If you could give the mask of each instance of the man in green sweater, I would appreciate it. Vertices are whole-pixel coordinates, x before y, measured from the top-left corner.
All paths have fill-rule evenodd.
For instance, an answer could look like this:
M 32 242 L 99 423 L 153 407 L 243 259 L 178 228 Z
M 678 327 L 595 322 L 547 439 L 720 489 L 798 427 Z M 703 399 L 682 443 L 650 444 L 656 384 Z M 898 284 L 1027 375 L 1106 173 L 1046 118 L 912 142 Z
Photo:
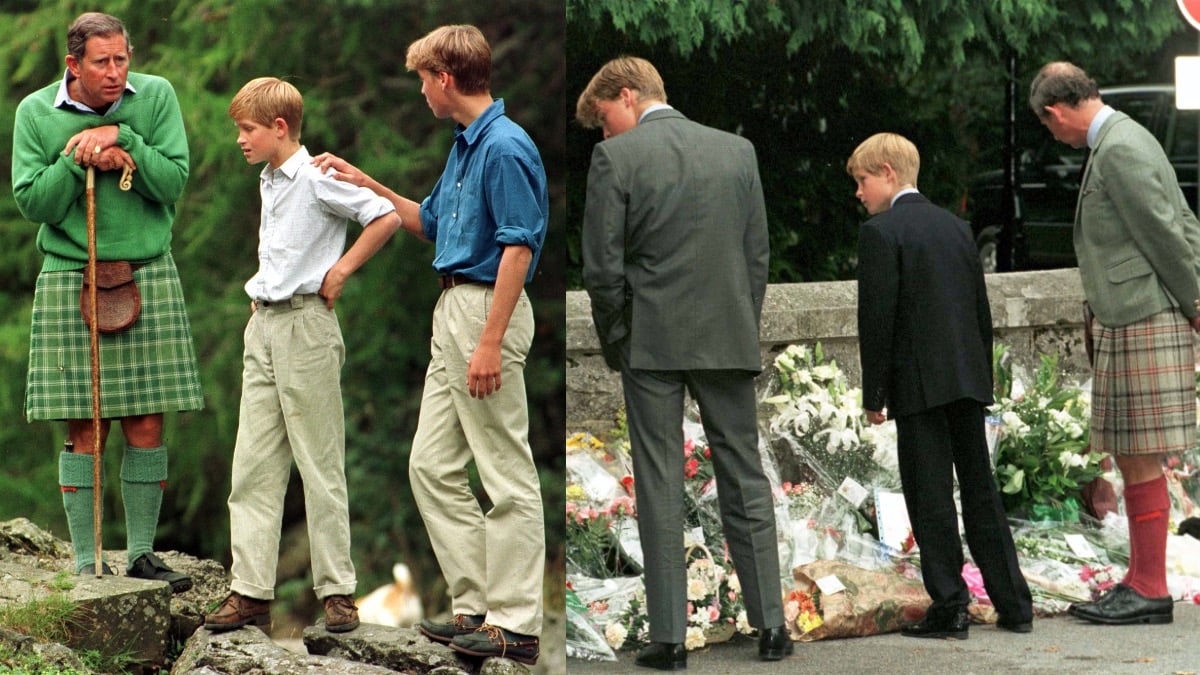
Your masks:
M 128 72 L 132 50 L 126 29 L 118 18 L 98 13 L 81 14 L 68 30 L 64 77 L 23 99 L 15 115 L 12 169 L 13 192 L 23 216 L 40 224 L 36 245 L 45 258 L 35 288 L 25 408 L 27 420 L 66 420 L 68 439 L 59 460 L 60 485 L 79 574 L 112 573 L 103 561 L 94 560 L 92 455 L 94 442 L 92 412 L 90 331 L 80 314 L 81 287 L 88 258 L 86 168 L 95 167 L 97 260 L 130 262 L 141 297 L 141 313 L 130 328 L 100 337 L 101 399 L 100 448 L 104 446 L 113 418 L 120 421 L 126 444 L 120 475 L 126 520 L 128 576 L 167 581 L 175 593 L 191 588 L 191 579 L 168 568 L 152 550 L 168 469 L 162 431 L 165 410 L 199 410 L 203 405 L 193 343 L 178 275 L 170 250 L 175 207 L 188 178 L 188 147 L 178 101 L 170 84 L 160 77 Z M 120 186 L 123 172 L 133 170 L 130 189 Z

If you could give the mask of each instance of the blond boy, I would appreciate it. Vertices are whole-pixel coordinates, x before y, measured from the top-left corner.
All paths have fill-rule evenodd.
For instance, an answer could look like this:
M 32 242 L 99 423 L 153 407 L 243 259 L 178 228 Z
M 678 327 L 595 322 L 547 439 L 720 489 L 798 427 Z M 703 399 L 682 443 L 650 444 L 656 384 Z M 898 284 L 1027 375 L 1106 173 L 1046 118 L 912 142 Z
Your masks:
M 352 597 L 357 584 L 350 552 L 350 532 L 344 461 L 344 420 L 339 374 L 344 361 L 344 345 L 334 306 L 349 276 L 375 254 L 401 225 L 391 202 L 318 172 L 300 139 L 304 100 L 293 85 L 266 76 L 250 81 L 234 97 L 228 110 L 237 127 L 237 143 L 249 164 L 266 163 L 259 177 L 262 200 L 258 271 L 245 285 L 252 312 L 246 328 L 242 395 L 229 501 L 233 555 L 231 591 L 220 607 L 206 618 L 205 628 L 218 631 L 268 623 L 274 591 L 283 503 L 293 459 L 304 483 L 315 593 L 324 603 L 326 629 L 337 633 L 352 630 L 360 623 Z M 344 255 L 347 219 L 356 220 L 365 229 Z

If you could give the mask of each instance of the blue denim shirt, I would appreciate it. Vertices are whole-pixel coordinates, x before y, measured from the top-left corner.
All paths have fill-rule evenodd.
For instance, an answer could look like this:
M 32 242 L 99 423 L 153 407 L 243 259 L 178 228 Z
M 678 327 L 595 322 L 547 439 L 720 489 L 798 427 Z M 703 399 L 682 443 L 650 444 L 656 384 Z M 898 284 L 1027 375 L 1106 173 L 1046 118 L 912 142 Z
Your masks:
M 440 275 L 461 274 L 475 281 L 495 282 L 503 247 L 511 245 L 526 246 L 532 251 L 532 258 L 525 281 L 532 279 L 545 237 L 548 220 L 548 195 L 545 172 L 538 150 L 524 130 L 505 115 L 503 100 L 498 99 L 467 127 L 456 126 L 455 142 L 444 171 L 430 194 L 420 205 L 421 219 L 425 237 L 437 244 L 433 267 Z

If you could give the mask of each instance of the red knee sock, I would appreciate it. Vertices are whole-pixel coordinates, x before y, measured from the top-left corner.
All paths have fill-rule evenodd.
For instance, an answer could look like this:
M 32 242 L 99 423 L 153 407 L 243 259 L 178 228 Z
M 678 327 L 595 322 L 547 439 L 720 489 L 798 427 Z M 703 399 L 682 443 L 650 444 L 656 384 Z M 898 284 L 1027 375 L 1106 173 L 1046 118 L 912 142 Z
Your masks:
M 1170 503 L 1165 476 L 1153 480 L 1125 486 L 1124 495 L 1130 535 L 1130 567 L 1123 582 L 1145 597 L 1157 598 L 1169 595 L 1166 580 L 1166 547 Z

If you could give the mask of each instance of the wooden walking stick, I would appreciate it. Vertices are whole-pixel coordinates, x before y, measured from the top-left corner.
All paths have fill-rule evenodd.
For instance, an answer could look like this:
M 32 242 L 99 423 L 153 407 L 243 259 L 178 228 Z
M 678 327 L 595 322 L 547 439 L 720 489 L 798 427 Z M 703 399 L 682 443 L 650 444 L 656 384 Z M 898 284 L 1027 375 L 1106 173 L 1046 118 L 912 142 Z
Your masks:
M 95 178 L 95 167 L 89 166 L 86 173 L 87 228 L 88 246 L 88 301 L 91 310 L 90 333 L 90 349 L 93 437 L 92 451 L 93 455 L 93 523 L 95 566 L 95 576 L 101 578 L 103 571 L 101 522 L 102 520 L 102 497 L 101 474 L 102 469 L 101 446 L 99 333 L 98 329 L 99 321 L 97 306 L 96 268 L 97 256 L 96 233 Z

